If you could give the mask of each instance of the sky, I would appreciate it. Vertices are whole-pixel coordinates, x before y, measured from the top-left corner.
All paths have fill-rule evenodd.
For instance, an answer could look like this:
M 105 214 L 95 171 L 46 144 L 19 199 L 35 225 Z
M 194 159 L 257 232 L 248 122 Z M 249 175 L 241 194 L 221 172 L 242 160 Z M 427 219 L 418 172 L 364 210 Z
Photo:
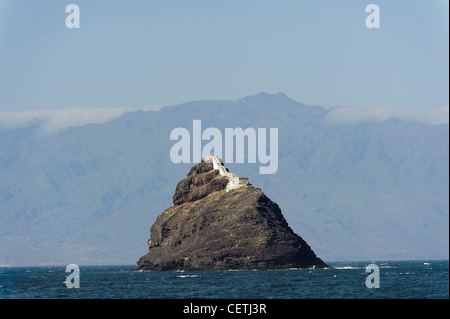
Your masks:
M 173 0 L 155 1 L 19 0 L 0 0 L 0 122 L 10 119 L 12 111 L 24 117 L 50 111 L 75 110 L 149 108 L 207 99 L 234 100 L 261 92 L 275 93 L 282 92 L 297 101 L 310 105 L 346 107 L 338 116 L 359 118 L 382 111 L 389 114 L 411 112 L 417 118 L 437 117 L 448 124 L 449 84 L 449 6 L 448 0 L 398 0 L 394 1 L 368 0 L 325 1 L 297 0 L 270 1 L 264 0 Z M 72 2 L 80 7 L 80 29 L 67 29 L 65 7 Z M 380 28 L 366 28 L 366 6 L 373 3 L 380 7 Z

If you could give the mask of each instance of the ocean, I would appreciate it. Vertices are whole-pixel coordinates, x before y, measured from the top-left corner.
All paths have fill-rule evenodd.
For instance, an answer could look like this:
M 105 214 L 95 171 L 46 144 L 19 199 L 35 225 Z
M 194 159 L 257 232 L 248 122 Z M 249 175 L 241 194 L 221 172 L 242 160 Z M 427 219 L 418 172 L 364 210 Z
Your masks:
M 369 262 L 329 262 L 330 269 L 299 269 L 256 271 L 205 271 L 185 272 L 179 271 L 159 272 L 136 271 L 136 265 L 104 266 L 79 266 L 79 288 L 68 288 L 66 283 L 75 284 L 75 279 L 65 280 L 70 275 L 65 266 L 0 267 L 0 299 L 211 299 L 425 299 L 449 299 L 449 261 L 433 261 L 391 261 Z M 370 263 L 376 265 L 367 268 Z

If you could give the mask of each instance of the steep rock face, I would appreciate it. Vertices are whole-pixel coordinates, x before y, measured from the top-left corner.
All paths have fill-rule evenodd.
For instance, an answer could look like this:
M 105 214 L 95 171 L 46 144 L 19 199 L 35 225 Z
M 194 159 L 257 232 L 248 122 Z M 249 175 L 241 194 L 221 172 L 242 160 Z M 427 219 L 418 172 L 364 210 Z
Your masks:
M 239 269 L 271 269 L 317 267 L 326 267 L 325 263 L 317 257 L 305 241 L 293 232 L 284 218 L 278 205 L 265 196 L 261 190 L 252 186 L 246 186 L 226 192 L 227 178 L 221 176 L 212 168 L 212 164 L 201 162 L 192 168 L 186 179 L 179 182 L 173 197 L 174 205 L 160 215 L 150 229 L 151 237 L 148 243 L 149 252 L 137 262 L 139 269 L 150 270 L 216 270 Z

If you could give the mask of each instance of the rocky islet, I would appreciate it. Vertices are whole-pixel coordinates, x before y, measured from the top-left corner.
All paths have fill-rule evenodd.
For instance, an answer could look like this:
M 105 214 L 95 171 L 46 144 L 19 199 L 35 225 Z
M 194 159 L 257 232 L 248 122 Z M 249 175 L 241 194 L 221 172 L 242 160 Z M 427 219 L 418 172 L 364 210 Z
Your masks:
M 186 178 L 178 182 L 173 199 L 174 206 L 167 209 L 160 215 L 150 229 L 151 237 L 148 242 L 148 253 L 138 260 L 138 268 L 142 270 L 225 270 L 276 269 L 322 267 L 328 267 L 313 251 L 308 244 L 289 227 L 278 205 L 272 201 L 258 188 L 251 184 L 227 191 L 228 178 L 220 175 L 218 170 L 213 168 L 213 164 L 207 163 L 203 160 L 192 168 Z

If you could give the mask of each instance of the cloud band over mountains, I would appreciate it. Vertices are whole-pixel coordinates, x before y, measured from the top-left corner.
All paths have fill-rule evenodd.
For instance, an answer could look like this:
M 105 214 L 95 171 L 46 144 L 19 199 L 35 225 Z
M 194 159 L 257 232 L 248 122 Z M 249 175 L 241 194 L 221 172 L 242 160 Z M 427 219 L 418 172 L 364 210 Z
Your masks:
M 449 123 L 449 106 L 429 108 L 409 107 L 388 107 L 384 106 L 372 107 L 342 106 L 338 106 L 331 109 L 327 115 L 327 120 L 336 123 L 342 124 L 357 123 L 365 121 L 375 121 L 380 122 L 385 121 L 391 118 L 397 118 L 406 121 L 411 121 L 436 125 Z
M 32 124 L 36 124 L 40 125 L 41 130 L 47 133 L 56 133 L 70 127 L 96 123 L 97 124 L 105 123 L 126 113 L 140 110 L 147 111 L 156 111 L 164 107 L 162 106 L 155 106 L 153 107 L 146 107 L 100 108 L 96 109 L 78 108 L 72 108 L 53 110 L 44 110 L 9 112 L 0 112 L 0 128 L 11 129 L 22 127 Z M 367 107 L 345 106 L 337 106 L 330 109 L 325 119 L 333 123 L 340 124 L 357 123 L 365 121 L 384 121 L 389 119 L 395 117 L 401 120 L 418 122 L 430 124 L 444 124 L 449 123 L 449 107 L 424 108 L 386 107 Z
M 19 111 L 21 112 L 6 112 L 0 113 L 0 128 L 12 129 L 26 126 L 32 124 L 40 124 L 42 131 L 49 133 L 55 133 L 70 127 L 88 124 L 100 124 L 105 123 L 124 114 L 124 113 L 137 111 L 141 110 L 146 111 L 155 111 L 163 107 L 160 106 L 153 106 L 155 107 L 131 108 L 133 107 L 113 108 L 100 108 L 96 109 L 78 108 L 72 108 L 53 110 Z

